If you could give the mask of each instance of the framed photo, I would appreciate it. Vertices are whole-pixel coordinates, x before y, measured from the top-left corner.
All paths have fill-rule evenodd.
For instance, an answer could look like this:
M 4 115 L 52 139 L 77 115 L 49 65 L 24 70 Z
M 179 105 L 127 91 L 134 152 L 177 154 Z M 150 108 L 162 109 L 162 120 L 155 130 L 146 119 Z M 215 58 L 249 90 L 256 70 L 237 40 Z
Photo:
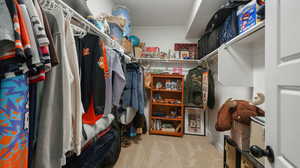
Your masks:
M 196 59 L 197 52 L 198 46 L 197 48 L 198 44 L 196 43 L 175 43 L 174 46 L 174 50 L 177 51 L 188 51 L 189 53 L 189 57 L 187 58 L 192 59 Z
M 185 134 L 196 135 L 205 136 L 206 134 L 205 117 L 205 110 L 201 108 L 190 107 L 186 107 L 185 110 L 185 118 L 184 122 L 185 124 L 185 128 L 184 130 Z
M 189 53 L 189 51 L 180 51 L 180 59 L 189 59 L 190 58 Z

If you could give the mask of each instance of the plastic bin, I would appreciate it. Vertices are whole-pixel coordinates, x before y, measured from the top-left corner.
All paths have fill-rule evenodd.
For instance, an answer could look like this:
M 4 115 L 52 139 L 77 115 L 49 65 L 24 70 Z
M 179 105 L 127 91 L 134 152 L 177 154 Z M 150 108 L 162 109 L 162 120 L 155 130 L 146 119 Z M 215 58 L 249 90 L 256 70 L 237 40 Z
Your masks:
M 126 21 L 124 29 L 123 36 L 129 36 L 131 32 L 132 29 L 130 28 L 132 27 L 131 24 L 131 19 L 130 17 L 128 8 L 124 6 L 119 6 L 115 8 L 114 8 L 112 12 L 112 15 L 115 16 L 119 16 L 123 17 Z
M 120 44 L 122 44 L 123 32 L 121 28 L 116 24 L 112 23 L 109 24 L 110 28 L 111 32 L 110 30 L 110 36 L 113 37 L 111 38 L 115 40 Z
M 239 32 L 240 33 L 242 33 L 254 26 L 256 25 L 257 21 L 257 5 L 256 0 L 253 0 L 237 11 L 238 20 Z

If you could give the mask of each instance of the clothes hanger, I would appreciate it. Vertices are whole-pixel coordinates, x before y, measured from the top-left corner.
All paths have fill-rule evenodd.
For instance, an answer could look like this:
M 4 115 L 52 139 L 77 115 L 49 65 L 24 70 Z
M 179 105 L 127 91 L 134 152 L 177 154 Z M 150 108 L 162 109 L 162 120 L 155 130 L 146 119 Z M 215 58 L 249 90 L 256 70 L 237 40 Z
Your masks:
M 210 69 L 209 65 L 209 61 L 207 60 L 205 61 L 206 65 L 206 69 L 209 70 Z

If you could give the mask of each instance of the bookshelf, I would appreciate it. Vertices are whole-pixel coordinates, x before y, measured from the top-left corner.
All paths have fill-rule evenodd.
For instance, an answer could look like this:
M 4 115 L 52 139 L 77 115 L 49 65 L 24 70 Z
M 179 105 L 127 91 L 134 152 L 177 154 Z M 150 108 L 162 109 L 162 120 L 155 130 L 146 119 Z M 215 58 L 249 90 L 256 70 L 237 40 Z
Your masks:
M 184 133 L 184 106 L 183 102 L 184 86 L 184 76 L 176 74 L 151 74 L 152 80 L 151 85 L 151 89 L 150 116 L 149 118 L 150 122 L 150 134 L 155 135 L 164 135 L 182 137 Z

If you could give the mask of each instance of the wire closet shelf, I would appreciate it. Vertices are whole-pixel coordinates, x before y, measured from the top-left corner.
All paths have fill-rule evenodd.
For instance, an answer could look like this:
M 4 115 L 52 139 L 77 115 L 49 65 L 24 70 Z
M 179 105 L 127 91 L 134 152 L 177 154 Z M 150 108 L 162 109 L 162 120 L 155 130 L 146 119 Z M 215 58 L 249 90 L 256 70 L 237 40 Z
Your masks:
M 82 25 L 77 25 L 79 26 L 88 32 L 99 36 L 105 40 L 109 46 L 118 50 L 124 53 L 124 50 L 122 46 L 116 41 L 106 34 L 100 31 L 99 28 L 98 28 L 69 6 L 67 4 L 60 0 L 41 0 L 40 2 L 41 7 L 46 10 L 49 10 L 60 7 L 64 12 L 66 14 L 70 16 L 76 21 Z M 125 57 L 129 57 L 130 58 L 129 56 L 125 55 Z

